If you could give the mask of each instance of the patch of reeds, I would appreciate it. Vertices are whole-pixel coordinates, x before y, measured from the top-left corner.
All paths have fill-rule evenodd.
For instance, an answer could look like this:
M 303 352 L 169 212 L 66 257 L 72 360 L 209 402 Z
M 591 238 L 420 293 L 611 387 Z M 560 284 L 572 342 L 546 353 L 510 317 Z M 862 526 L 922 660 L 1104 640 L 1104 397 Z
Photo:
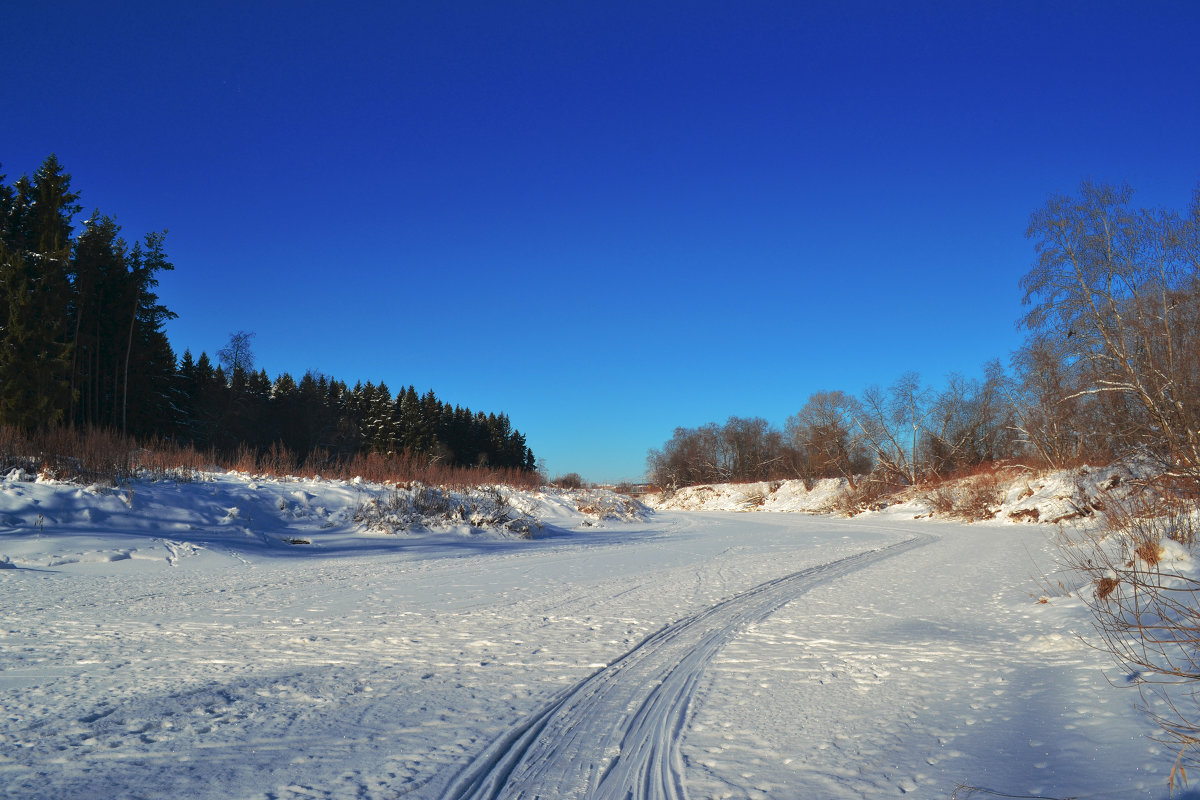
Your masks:
M 545 483 L 540 473 L 512 468 L 467 467 L 451 465 L 410 453 L 391 455 L 371 453 L 342 457 L 317 449 L 300 458 L 279 442 L 262 451 L 243 445 L 230 453 L 196 449 L 190 445 L 162 439 L 140 441 L 106 429 L 58 427 L 32 431 L 0 426 L 0 475 L 16 470 L 61 480 L 115 485 L 137 476 L 158 479 L 190 480 L 205 471 L 233 471 L 262 477 L 316 477 L 398 484 L 416 483 L 453 488 L 470 488 L 495 484 L 533 490 Z

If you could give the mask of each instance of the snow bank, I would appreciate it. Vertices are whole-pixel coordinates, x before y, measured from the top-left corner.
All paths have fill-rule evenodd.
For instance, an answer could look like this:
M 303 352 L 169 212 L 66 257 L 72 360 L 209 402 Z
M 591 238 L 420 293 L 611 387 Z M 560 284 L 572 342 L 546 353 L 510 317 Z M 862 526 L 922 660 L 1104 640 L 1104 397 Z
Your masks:
M 990 519 L 1019 522 L 1065 523 L 1074 521 L 1093 522 L 1106 511 L 1128 502 L 1157 474 L 1151 460 L 1137 456 L 1102 467 L 1083 466 L 1075 469 L 1037 472 L 1017 469 L 909 489 L 874 501 L 876 509 L 911 511 L 914 517 L 966 518 L 975 521 Z M 688 487 L 671 492 L 648 494 L 642 500 L 656 510 L 836 513 L 849 485 L 844 479 L 825 479 L 810 483 L 797 480 L 734 484 L 713 484 Z
M 831 511 L 838 494 L 847 486 L 843 479 L 822 479 L 809 484 L 801 480 L 776 481 L 738 484 L 715 484 L 687 487 L 675 491 L 645 495 L 643 501 L 650 507 L 657 510 L 798 512 L 821 513 Z
M 549 487 L 541 491 L 520 491 L 500 486 L 457 491 L 419 485 L 393 486 L 364 482 L 315 478 L 270 478 L 230 472 L 202 473 L 195 481 L 136 480 L 121 486 L 85 485 L 53 480 L 14 470 L 0 479 L 0 569 L 139 560 L 175 565 L 180 559 L 204 553 L 236 554 L 277 552 L 304 547 L 341 550 L 378 546 L 381 536 L 399 545 L 418 539 L 425 543 L 473 538 L 534 538 L 545 533 L 637 519 L 650 512 L 645 506 L 605 490 L 567 491 Z

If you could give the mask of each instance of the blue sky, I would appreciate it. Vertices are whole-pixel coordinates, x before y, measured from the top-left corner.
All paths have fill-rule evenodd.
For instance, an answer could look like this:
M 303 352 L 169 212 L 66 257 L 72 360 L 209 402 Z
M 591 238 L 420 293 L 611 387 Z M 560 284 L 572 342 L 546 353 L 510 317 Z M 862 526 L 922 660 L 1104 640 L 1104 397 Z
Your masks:
M 552 475 L 576 470 L 591 480 L 635 479 L 675 427 L 759 415 L 781 425 L 817 389 L 859 390 L 914 369 L 936 387 L 951 370 L 971 375 L 1019 346 L 1020 278 L 1032 263 L 1027 217 L 1053 193 L 1073 192 L 1084 178 L 1131 183 L 1142 204 L 1185 208 L 1200 177 L 1200 3 L 822 2 L 640 2 L 439 3 L 8 3 L 0 13 L 1 165 L 11 182 L 53 151 L 66 166 L 86 207 L 115 215 L 129 239 L 163 228 L 176 271 L 163 277 L 160 296 L 180 316 L 167 329 L 176 351 L 215 352 L 234 330 L 253 331 L 258 364 L 272 375 L 316 370 L 344 379 L 431 388 L 447 402 L 508 413 Z

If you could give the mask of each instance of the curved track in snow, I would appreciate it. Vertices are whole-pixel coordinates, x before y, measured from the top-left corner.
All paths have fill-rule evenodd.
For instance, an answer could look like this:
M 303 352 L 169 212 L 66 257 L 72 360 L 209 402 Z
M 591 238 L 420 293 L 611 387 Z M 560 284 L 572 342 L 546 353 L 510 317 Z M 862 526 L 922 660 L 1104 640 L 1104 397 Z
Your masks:
M 746 627 L 755 624 L 814 586 L 931 542 L 933 537 L 921 536 L 810 568 L 765 583 L 660 629 L 612 664 L 564 691 L 552 702 L 494 741 L 451 781 L 442 796 L 448 800 L 516 800 L 520 798 L 575 798 L 593 800 L 681 800 L 685 798 L 683 761 L 678 748 L 692 698 L 705 669 L 723 646 Z

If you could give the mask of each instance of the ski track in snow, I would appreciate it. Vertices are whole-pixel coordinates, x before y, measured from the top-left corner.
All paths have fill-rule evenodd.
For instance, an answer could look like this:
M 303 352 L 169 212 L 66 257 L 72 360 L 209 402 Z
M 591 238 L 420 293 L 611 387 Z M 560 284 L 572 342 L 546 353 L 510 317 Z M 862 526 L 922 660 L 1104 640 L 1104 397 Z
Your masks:
M 678 744 L 686 725 L 689 706 L 702 675 L 718 652 L 734 637 L 815 586 L 933 541 L 933 536 L 918 536 L 880 549 L 864 552 L 769 581 L 667 626 L 653 634 L 619 660 L 565 691 L 559 698 L 492 743 L 451 784 L 442 796 L 447 800 L 483 800 L 533 798 L 641 799 L 678 800 L 685 798 L 683 761 Z

